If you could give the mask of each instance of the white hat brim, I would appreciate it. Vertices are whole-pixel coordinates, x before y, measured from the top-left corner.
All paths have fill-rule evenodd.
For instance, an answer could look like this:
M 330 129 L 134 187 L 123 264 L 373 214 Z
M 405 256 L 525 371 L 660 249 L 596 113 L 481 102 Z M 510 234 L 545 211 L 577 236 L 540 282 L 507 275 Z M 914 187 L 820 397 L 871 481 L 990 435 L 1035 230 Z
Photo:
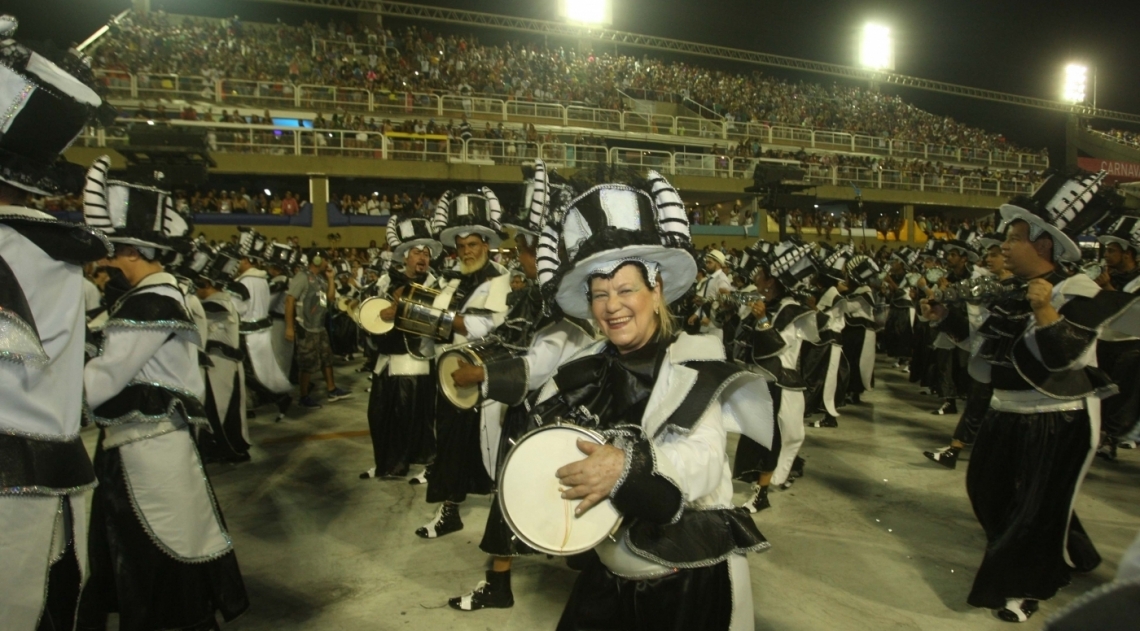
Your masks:
M 443 246 L 441 242 L 434 239 L 427 239 L 421 238 L 419 239 L 413 239 L 400 244 L 393 252 L 393 256 L 402 261 L 408 251 L 414 248 L 425 247 L 429 248 L 432 260 L 438 258 L 442 252 Z
M 558 304 L 567 315 L 587 320 L 592 317 L 587 296 L 586 280 L 600 268 L 619 260 L 641 258 L 658 264 L 663 286 L 663 298 L 668 305 L 683 297 L 696 279 L 697 263 L 687 251 L 658 245 L 636 245 L 596 253 L 578 262 L 561 279 L 556 297 Z
M 1053 238 L 1055 245 L 1060 243 L 1062 250 L 1061 260 L 1067 262 L 1079 262 L 1082 258 L 1082 253 L 1078 244 L 1070 237 L 1057 228 L 1028 210 L 1011 204 L 1004 204 L 999 208 L 1002 220 L 999 230 L 1003 230 L 1015 221 L 1020 220 L 1039 227 L 1046 231 Z
M 501 242 L 501 236 L 494 230 L 488 227 L 476 225 L 452 227 L 444 228 L 440 234 L 440 242 L 450 247 L 455 247 L 455 238 L 462 234 L 478 234 L 486 239 L 490 247 L 495 248 L 499 246 Z
M 1103 244 L 1115 243 L 1123 249 L 1131 249 L 1134 251 L 1140 250 L 1137 246 L 1129 240 L 1114 236 L 1108 235 L 1103 235 L 1096 238 Z

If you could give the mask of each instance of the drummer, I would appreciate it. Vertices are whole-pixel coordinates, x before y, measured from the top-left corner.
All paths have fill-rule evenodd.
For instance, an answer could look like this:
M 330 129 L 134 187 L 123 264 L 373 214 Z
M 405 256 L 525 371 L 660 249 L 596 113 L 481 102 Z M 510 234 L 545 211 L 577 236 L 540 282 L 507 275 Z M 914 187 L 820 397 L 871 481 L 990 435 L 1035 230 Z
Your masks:
M 485 398 L 508 406 L 501 427 L 494 423 L 484 425 L 484 436 L 498 432 L 498 439 L 485 450 L 487 471 L 498 480 L 499 466 L 510 448 L 531 428 L 524 399 L 528 393 L 545 385 L 560 364 L 573 357 L 593 340 L 593 329 L 585 320 L 564 316 L 556 304 L 544 305 L 542 288 L 553 279 L 556 269 L 544 264 L 540 272 L 538 260 L 544 252 L 557 252 L 557 226 L 546 219 L 563 209 L 572 197 L 571 188 L 547 170 L 543 161 L 539 160 L 532 166 L 524 166 L 527 193 L 517 215 L 502 217 L 501 225 L 514 231 L 517 257 L 526 281 L 523 288 L 512 292 L 511 308 L 497 334 L 503 344 L 513 349 L 527 349 L 521 355 L 480 367 L 461 361 L 459 369 L 449 376 L 458 388 L 479 385 Z M 449 606 L 460 611 L 474 611 L 486 608 L 508 608 L 514 605 L 510 571 L 514 557 L 536 553 L 511 533 L 497 501 L 492 501 L 480 547 L 482 551 L 492 556 L 491 569 L 486 572 L 486 578 L 472 592 L 448 599 Z M 484 415 L 484 423 L 496 420 Z
M 402 478 L 408 475 L 411 464 L 429 464 L 435 456 L 435 442 L 432 422 L 435 416 L 436 382 L 433 376 L 431 357 L 418 353 L 421 337 L 399 330 L 393 329 L 375 337 L 378 353 L 371 367 L 372 383 L 368 407 L 368 421 L 374 452 L 374 466 L 360 474 L 360 479 L 383 478 Z M 427 220 L 418 218 L 403 219 L 393 215 L 388 222 L 387 239 L 396 259 L 403 261 L 403 269 L 389 269 L 386 278 L 377 282 L 398 299 L 411 283 L 427 287 L 437 282 L 428 265 L 443 251 L 442 243 L 433 238 Z M 383 320 L 390 322 L 395 318 L 395 307 L 390 307 L 380 315 Z M 422 472 L 409 481 L 414 484 L 422 483 L 424 479 Z
M 662 176 L 650 171 L 646 192 L 620 184 L 603 184 L 582 194 L 566 212 L 562 236 L 568 258 L 559 281 L 556 301 L 568 315 L 593 319 L 605 338 L 562 367 L 540 393 L 537 411 L 546 417 L 550 405 L 563 418 L 592 426 L 611 439 L 607 445 L 578 442 L 586 458 L 557 469 L 566 499 L 581 499 L 576 515 L 608 499 L 625 518 L 614 540 L 604 540 L 577 580 L 557 628 L 564 631 L 605 628 L 734 630 L 753 628 L 751 586 L 745 553 L 770 547 L 745 510 L 732 507 L 733 493 L 726 457 L 726 431 L 742 431 L 765 447 L 771 445 L 774 424 L 771 395 L 761 377 L 725 363 L 722 343 L 711 336 L 678 333 L 668 305 L 686 294 L 696 276 L 696 262 L 689 253 L 690 239 L 687 219 L 679 195 Z M 573 410 L 561 402 L 568 400 L 584 402 Z
M 488 337 L 504 322 L 508 308 L 507 298 L 510 293 L 509 275 L 504 268 L 489 259 L 490 250 L 499 246 L 503 235 L 491 226 L 490 214 L 500 206 L 497 196 L 488 187 L 482 187 L 477 194 L 458 194 L 448 191 L 438 201 L 432 221 L 433 230 L 438 231 L 440 243 L 456 248 L 458 270 L 446 272 L 437 285 L 441 292 L 434 304 L 447 304 L 445 321 L 452 321 L 451 333 L 442 342 L 460 344 Z M 486 494 L 491 491 L 492 483 L 484 466 L 480 446 L 480 409 L 458 410 L 441 392 L 437 398 L 436 411 L 437 460 L 427 471 L 427 502 L 442 502 L 434 518 L 415 532 L 423 538 L 436 538 L 464 528 L 458 508 L 469 493 Z

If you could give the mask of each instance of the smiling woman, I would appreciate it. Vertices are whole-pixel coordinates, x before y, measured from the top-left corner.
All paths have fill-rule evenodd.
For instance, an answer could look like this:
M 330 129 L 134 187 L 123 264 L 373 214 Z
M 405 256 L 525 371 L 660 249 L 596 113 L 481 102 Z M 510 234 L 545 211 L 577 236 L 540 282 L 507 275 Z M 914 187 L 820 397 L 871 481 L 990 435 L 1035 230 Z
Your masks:
M 662 293 L 656 270 L 651 284 L 645 265 L 637 262 L 627 262 L 608 275 L 598 274 L 590 277 L 590 309 L 599 329 L 622 354 L 638 350 L 655 337 L 670 338 L 673 330 L 673 320 L 668 309 L 662 309 Z
M 593 429 L 606 438 L 605 444 L 578 442 L 579 450 L 588 457 L 557 469 L 563 499 L 576 501 L 576 517 L 607 501 L 624 517 L 619 533 L 596 547 L 597 556 L 579 576 L 558 629 L 628 628 L 733 630 L 753 628 L 750 579 L 744 553 L 769 547 L 746 511 L 731 507 L 733 490 L 726 463 L 726 432 L 743 432 L 765 446 L 772 443 L 773 411 L 771 396 L 761 377 L 726 363 L 721 341 L 705 335 L 674 334 L 669 307 L 690 289 L 697 274 L 683 205 L 674 187 L 652 171 L 636 186 L 611 182 L 592 187 L 567 205 L 560 236 L 569 259 L 559 272 L 557 302 L 567 315 L 594 319 L 605 338 L 560 368 L 539 394 L 533 411 L 546 423 L 558 419 Z

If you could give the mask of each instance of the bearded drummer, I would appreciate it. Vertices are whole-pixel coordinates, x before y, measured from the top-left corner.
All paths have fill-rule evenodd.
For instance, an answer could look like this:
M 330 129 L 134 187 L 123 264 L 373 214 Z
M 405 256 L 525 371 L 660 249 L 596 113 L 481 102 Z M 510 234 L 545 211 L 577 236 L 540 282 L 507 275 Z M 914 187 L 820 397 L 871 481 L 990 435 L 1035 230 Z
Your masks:
M 572 198 L 572 188 L 554 173 L 548 172 L 543 161 L 539 160 L 532 166 L 523 167 L 527 190 L 518 213 L 504 214 L 501 220 L 492 215 L 493 228 L 513 230 L 517 258 L 527 283 L 514 293 L 505 323 L 496 333 L 505 346 L 523 351 L 510 358 L 477 366 L 460 360 L 459 369 L 442 379 L 453 379 L 457 388 L 479 386 L 485 399 L 507 406 L 503 423 L 484 424 L 485 463 L 488 472 L 502 485 L 497 475 L 509 450 L 532 426 L 524 403 L 525 397 L 545 384 L 560 364 L 566 362 L 593 341 L 593 329 L 585 320 L 565 316 L 555 304 L 544 304 L 543 289 L 555 277 L 558 240 L 558 225 L 551 217 L 559 213 Z M 448 599 L 449 607 L 461 611 L 512 607 L 514 603 L 510 571 L 514 557 L 537 553 L 512 533 L 496 500 L 492 502 L 479 549 L 492 556 L 491 568 L 472 592 Z M 484 414 L 484 422 L 496 420 Z
M 477 193 L 461 195 L 448 190 L 438 201 L 432 221 L 432 228 L 443 245 L 455 248 L 458 262 L 456 270 L 446 272 L 437 284 L 439 294 L 434 297 L 433 308 L 442 311 L 434 341 L 440 344 L 459 344 L 487 338 L 505 321 L 508 309 L 507 298 L 511 293 L 510 276 L 506 269 L 490 260 L 490 249 L 499 247 L 503 234 L 491 226 L 491 210 L 500 208 L 497 195 L 485 186 Z M 459 410 L 440 391 L 436 403 L 436 461 L 426 470 L 427 502 L 441 504 L 432 520 L 416 530 L 417 537 L 435 538 L 463 529 L 458 507 L 469 493 L 488 494 L 493 485 L 482 460 L 480 435 L 480 414 L 501 414 L 503 408 Z M 431 340 L 424 340 L 425 349 L 432 347 Z
M 375 338 L 377 354 L 371 369 L 372 381 L 368 409 L 368 418 L 374 453 L 374 466 L 360 474 L 361 479 L 384 478 L 401 479 L 408 475 L 412 464 L 428 465 L 435 456 L 435 443 L 432 421 L 435 415 L 436 385 L 431 357 L 420 352 L 421 337 L 404 331 L 393 329 Z M 386 286 L 389 293 L 398 297 L 412 284 L 428 287 L 437 284 L 429 263 L 441 254 L 444 246 L 432 236 L 428 220 L 418 218 L 402 219 L 394 215 L 388 220 L 387 239 L 396 260 L 403 260 L 403 269 L 388 269 L 387 278 L 376 283 Z M 383 320 L 392 322 L 396 314 L 396 306 L 391 306 L 380 314 Z M 408 480 L 413 484 L 421 484 L 425 479 L 422 472 Z

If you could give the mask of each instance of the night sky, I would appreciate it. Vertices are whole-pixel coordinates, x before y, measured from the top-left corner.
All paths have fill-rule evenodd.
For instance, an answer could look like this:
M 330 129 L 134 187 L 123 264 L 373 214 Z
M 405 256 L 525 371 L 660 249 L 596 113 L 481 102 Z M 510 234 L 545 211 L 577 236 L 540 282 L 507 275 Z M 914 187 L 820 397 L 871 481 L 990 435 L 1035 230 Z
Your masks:
M 891 26 L 896 40 L 896 70 L 901 73 L 964 85 L 1053 99 L 1058 97 L 1061 67 L 1070 60 L 1096 66 L 1099 107 L 1140 114 L 1140 3 L 1133 0 L 1096 4 L 1054 1 L 944 0 L 803 0 L 778 2 L 753 0 L 614 0 L 613 28 L 841 64 L 853 64 L 858 30 L 865 21 L 876 20 Z M 1063 144 L 1064 115 L 913 90 L 901 90 L 902 97 L 928 110 L 1006 135 L 1019 143 L 1035 147 L 1048 146 L 1058 162 Z M 84 39 L 114 13 L 130 5 L 129 0 L 6 0 L 3 11 L 15 14 L 21 20 L 20 38 L 51 39 L 61 45 Z M 250 20 L 298 22 L 306 17 L 327 21 L 329 15 L 348 16 L 341 12 L 318 13 L 286 6 L 237 0 L 153 0 L 153 6 L 173 12 L 215 15 L 238 14 Z M 556 0 L 432 0 L 423 4 L 546 19 L 555 17 Z M 791 76 L 761 67 L 764 71 L 788 78 L 830 82 L 836 79 L 820 75 Z M 521 35 L 486 31 L 479 34 L 485 41 Z M 716 60 L 696 58 L 693 62 L 715 66 Z M 1103 121 L 1099 125 L 1127 126 Z M 884 92 L 901 89 L 886 85 Z

